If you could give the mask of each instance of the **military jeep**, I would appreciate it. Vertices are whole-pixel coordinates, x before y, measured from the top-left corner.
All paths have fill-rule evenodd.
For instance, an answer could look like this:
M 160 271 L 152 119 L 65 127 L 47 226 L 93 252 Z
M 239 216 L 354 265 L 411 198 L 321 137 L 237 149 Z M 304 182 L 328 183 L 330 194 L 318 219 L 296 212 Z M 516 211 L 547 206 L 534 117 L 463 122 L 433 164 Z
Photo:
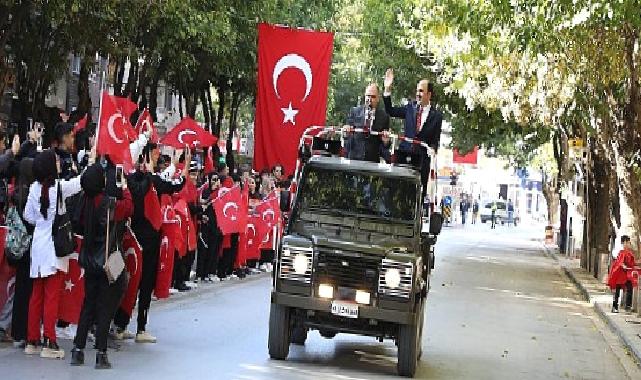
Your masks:
M 330 339 L 340 332 L 376 337 L 381 342 L 385 339 L 395 340 L 398 350 L 398 374 L 413 377 L 420 357 L 426 298 L 430 288 L 430 275 L 434 261 L 434 245 L 443 220 L 429 207 L 424 211 L 419 171 L 412 167 L 356 161 L 330 155 L 309 157 L 302 168 L 288 223 L 278 246 L 271 298 L 268 347 L 271 359 L 287 359 L 290 344 L 304 344 L 309 330 L 318 330 L 321 336 Z M 423 217 L 429 221 L 423 228 Z

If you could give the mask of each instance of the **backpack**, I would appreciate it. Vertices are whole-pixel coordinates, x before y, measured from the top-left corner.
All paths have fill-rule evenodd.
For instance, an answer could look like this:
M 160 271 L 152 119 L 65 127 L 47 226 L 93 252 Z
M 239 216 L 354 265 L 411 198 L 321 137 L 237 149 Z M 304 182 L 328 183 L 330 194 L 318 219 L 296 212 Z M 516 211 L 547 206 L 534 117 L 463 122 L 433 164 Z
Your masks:
M 22 259 L 26 251 L 29 249 L 32 237 L 28 232 L 15 206 L 13 206 L 8 209 L 6 220 L 7 231 L 5 245 L 5 256 L 7 257 L 8 261 L 14 263 Z

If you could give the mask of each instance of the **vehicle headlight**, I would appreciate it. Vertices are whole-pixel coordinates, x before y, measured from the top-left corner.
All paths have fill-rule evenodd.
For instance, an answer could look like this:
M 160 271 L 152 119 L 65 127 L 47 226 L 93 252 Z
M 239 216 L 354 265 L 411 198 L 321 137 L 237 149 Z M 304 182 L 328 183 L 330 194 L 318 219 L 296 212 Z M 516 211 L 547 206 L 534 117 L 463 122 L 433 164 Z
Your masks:
M 289 280 L 298 281 L 307 284 L 311 284 L 311 265 L 313 258 L 313 247 L 302 247 L 289 245 L 284 242 L 279 260 L 279 270 L 278 277 L 285 280 Z
M 309 268 L 309 262 L 308 257 L 302 254 L 298 254 L 294 257 L 293 264 L 293 268 L 295 273 L 299 275 L 304 275 L 307 271 Z
M 394 268 L 389 268 L 385 273 L 385 283 L 388 287 L 393 288 L 398 288 L 400 284 L 401 280 L 400 272 L 398 269 Z

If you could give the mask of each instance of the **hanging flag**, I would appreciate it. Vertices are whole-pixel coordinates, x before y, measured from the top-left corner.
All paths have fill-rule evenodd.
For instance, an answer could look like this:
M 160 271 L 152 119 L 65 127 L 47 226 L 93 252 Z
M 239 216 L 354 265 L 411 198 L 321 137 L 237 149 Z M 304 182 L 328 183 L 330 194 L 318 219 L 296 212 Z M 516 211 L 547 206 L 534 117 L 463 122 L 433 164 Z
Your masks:
M 151 135 L 150 142 L 157 144 L 160 140 L 155 127 L 153 120 L 149 111 L 146 107 L 141 114 L 136 124 L 135 129 L 137 134 L 142 134 L 148 130 L 152 130 Z
M 218 140 L 214 135 L 200 127 L 196 121 L 189 117 L 185 117 L 172 129 L 165 135 L 161 141 L 161 144 L 170 146 L 181 149 L 187 145 L 196 148 L 210 147 L 216 144 Z
M 6 235 L 8 231 L 6 226 L 0 226 L 0 299 L 0 310 L 2 310 L 10 295 L 14 292 L 15 286 L 15 269 L 9 265 L 8 260 L 5 260 L 4 250 Z
M 123 112 L 118 106 L 114 97 L 103 91 L 102 96 L 98 136 L 96 150 L 98 155 L 108 155 L 113 163 L 118 164 L 122 164 L 128 173 L 133 167 L 129 144 L 129 137 L 127 131 L 129 122 Z
M 479 150 L 478 146 L 475 146 L 473 150 L 467 154 L 463 155 L 459 154 L 459 153 L 458 149 L 454 148 L 453 151 L 453 163 L 460 164 L 471 164 L 476 165 L 477 163 L 478 151 Z
M 74 127 L 73 132 L 75 134 L 85 129 L 88 121 L 88 114 L 85 114 L 85 116 L 77 122 L 76 123 Z
M 162 219 L 161 208 L 157 193 L 153 184 L 151 184 L 144 198 L 144 214 L 146 218 L 150 223 L 155 230 L 158 231 L 162 224 Z
M 142 248 L 137 240 L 135 235 L 131 229 L 127 227 L 122 241 L 125 258 L 126 269 L 129 274 L 129 281 L 125 293 L 121 302 L 121 307 L 126 314 L 131 316 L 135 305 L 142 273 L 142 264 L 143 259 L 142 252 Z
M 59 300 L 58 315 L 58 319 L 74 324 L 78 323 L 84 299 L 84 269 L 80 267 L 78 259 L 82 246 L 83 239 L 80 235 L 75 235 L 76 245 L 76 251 L 69 256 L 68 271 L 64 274 L 63 285 Z
M 214 202 L 214 207 L 219 228 L 224 235 L 241 232 L 244 226 L 241 227 L 241 220 L 245 218 L 242 214 L 243 208 L 241 191 L 239 186 L 235 186 L 225 192 L 224 191 L 225 187 L 220 189 L 220 195 Z
M 254 137 L 255 137 L 253 166 L 256 171 L 271 167 L 278 163 L 284 165 L 285 173 L 290 174 L 294 172 L 298 151 L 299 140 L 305 129 L 312 125 L 325 125 L 328 82 L 333 48 L 333 33 L 279 27 L 263 23 L 258 26 L 258 85 Z

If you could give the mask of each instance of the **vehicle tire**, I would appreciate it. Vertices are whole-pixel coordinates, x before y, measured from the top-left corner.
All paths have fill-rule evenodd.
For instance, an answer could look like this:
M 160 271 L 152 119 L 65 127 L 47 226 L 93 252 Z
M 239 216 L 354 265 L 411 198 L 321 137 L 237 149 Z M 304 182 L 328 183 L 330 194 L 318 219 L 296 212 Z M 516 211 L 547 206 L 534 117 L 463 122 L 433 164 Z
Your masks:
M 416 324 L 410 325 L 400 325 L 397 341 L 398 351 L 398 359 L 397 370 L 399 375 L 405 377 L 414 377 L 416 371 L 421 341 L 419 333 L 421 320 L 421 317 L 419 317 Z M 423 308 L 422 304 L 419 307 L 422 313 Z
M 327 339 L 331 339 L 335 337 L 337 334 L 337 332 L 328 330 L 320 330 L 319 332 L 321 336 Z
M 481 222 L 484 224 L 485 224 L 487 220 L 483 218 L 481 218 Z
M 308 330 L 304 327 L 295 327 L 292 329 L 291 338 L 291 343 L 298 345 L 304 345 L 307 338 L 307 336 Z
M 272 359 L 280 360 L 284 360 L 288 357 L 291 333 L 290 322 L 290 311 L 287 307 L 273 303 L 272 302 L 270 312 L 268 346 L 269 354 Z

